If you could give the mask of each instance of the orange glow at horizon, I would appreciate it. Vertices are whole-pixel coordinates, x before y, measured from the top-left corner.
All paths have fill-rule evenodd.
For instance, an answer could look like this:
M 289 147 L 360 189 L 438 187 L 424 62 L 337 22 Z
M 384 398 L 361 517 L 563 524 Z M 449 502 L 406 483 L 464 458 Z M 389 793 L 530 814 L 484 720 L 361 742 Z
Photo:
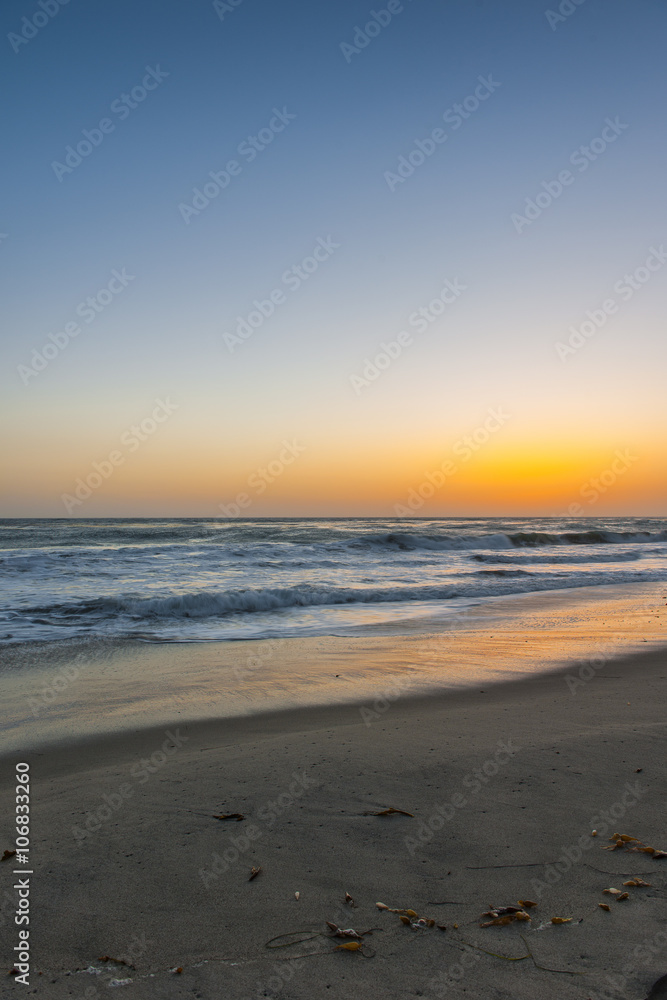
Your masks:
M 283 448 L 236 447 L 232 455 L 223 443 L 196 448 L 187 440 L 155 439 L 124 461 L 71 515 L 80 517 L 146 515 L 157 509 L 178 516 L 219 516 L 243 494 L 250 500 L 239 516 L 354 516 L 395 516 L 397 504 L 416 516 L 484 516 L 520 514 L 552 515 L 660 513 L 667 486 L 664 460 L 656 443 L 644 443 L 641 449 L 613 441 L 589 443 L 561 438 L 503 438 L 500 434 L 480 443 L 460 436 L 443 449 L 423 440 L 417 449 L 407 436 L 394 444 L 360 441 L 347 448 L 341 442 L 307 446 L 295 457 Z M 61 509 L 63 493 L 72 494 L 78 479 L 85 479 L 104 456 L 98 450 L 55 457 L 44 442 L 32 452 L 31 463 L 15 461 L 14 489 L 17 493 L 38 491 Z

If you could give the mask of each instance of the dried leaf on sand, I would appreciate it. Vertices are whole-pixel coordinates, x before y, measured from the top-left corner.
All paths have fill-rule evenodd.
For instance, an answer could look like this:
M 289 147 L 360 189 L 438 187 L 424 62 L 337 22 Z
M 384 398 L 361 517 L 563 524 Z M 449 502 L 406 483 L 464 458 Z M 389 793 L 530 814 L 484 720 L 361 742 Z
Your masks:
M 252 881 L 254 879 L 260 874 L 262 870 L 261 866 L 257 867 L 252 867 L 248 880 L 248 881 Z
M 367 812 L 363 815 L 378 816 L 385 816 L 398 814 L 414 818 L 414 814 L 408 812 L 401 809 L 397 809 L 393 807 L 389 807 L 383 810 L 375 812 Z
M 515 915 L 511 914 L 512 915 L 506 915 L 502 917 L 495 918 L 489 921 L 484 922 L 479 925 L 481 927 L 500 926 L 507 925 L 515 921 Z
M 413 918 L 399 913 L 399 918 L 402 923 L 414 930 L 426 929 L 435 927 L 437 923 L 433 919 L 423 917 L 419 919 L 415 913 Z M 440 927 L 440 929 L 445 929 L 444 927 Z M 409 911 L 413 913 L 415 911 Z
M 657 849 L 648 845 L 636 838 L 623 834 L 615 833 L 609 838 L 612 843 L 612 846 L 606 846 L 602 849 L 613 851 L 619 849 L 625 849 L 629 851 L 640 853 L 644 853 L 651 856 L 655 859 L 667 858 L 667 851 Z
M 380 910 L 387 911 L 393 913 L 410 917 L 417 917 L 418 915 L 414 909 L 410 909 L 392 908 L 383 903 L 377 902 L 376 907 Z
M 503 926 L 516 921 L 531 921 L 530 915 L 520 906 L 509 905 L 502 907 L 495 907 L 481 914 L 481 917 L 490 917 L 490 920 L 480 924 L 479 927 Z
M 229 814 L 213 814 L 213 818 L 221 821 L 230 820 L 242 821 L 246 818 L 243 814 L 237 813 L 231 813 Z
M 502 907 L 491 907 L 488 911 L 484 912 L 481 916 L 497 917 L 511 914 L 515 914 L 522 910 L 522 906 L 509 905 Z
M 352 928 L 344 929 L 339 928 L 334 922 L 326 921 L 327 925 L 334 936 L 344 938 L 350 938 L 360 940 L 364 936 Z

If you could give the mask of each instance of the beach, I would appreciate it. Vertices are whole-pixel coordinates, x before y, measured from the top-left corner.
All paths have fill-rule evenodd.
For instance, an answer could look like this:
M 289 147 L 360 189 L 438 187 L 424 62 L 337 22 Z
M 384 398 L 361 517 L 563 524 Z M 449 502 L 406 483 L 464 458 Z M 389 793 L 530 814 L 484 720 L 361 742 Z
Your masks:
M 4 59 L 7 205 L 0 221 L 7 284 L 2 398 L 8 418 L 0 508 L 0 1000 L 406 1000 L 667 1000 L 667 565 L 664 296 L 667 255 L 659 222 L 664 196 L 664 3 L 559 1 L 552 6 L 422 2 L 279 4 L 269 0 L 163 3 L 8 0 L 0 8 L 12 54 Z
M 597 660 L 594 654 L 628 615 L 627 604 L 601 601 L 605 615 L 568 611 L 570 639 L 537 614 L 533 629 L 506 628 L 495 649 L 501 661 L 518 655 L 543 667 L 406 695 L 396 683 L 387 693 L 392 663 L 408 655 L 396 637 L 376 638 L 375 655 L 386 668 L 372 698 L 344 700 L 181 721 L 178 714 L 132 731 L 104 729 L 34 748 L 27 756 L 32 772 L 32 975 L 27 991 L 54 999 L 103 997 L 111 984 L 139 999 L 200 997 L 451 996 L 534 998 L 645 997 L 667 966 L 664 898 L 667 860 L 627 849 L 605 850 L 613 833 L 627 834 L 656 849 L 666 849 L 664 719 L 667 661 L 661 635 L 665 602 L 656 586 L 634 602 L 637 633 L 612 655 Z M 480 914 L 521 901 L 535 902 L 528 919 L 482 929 Z M 3 757 L 3 816 L 13 809 L 15 748 Z M 361 949 L 335 950 L 349 939 L 332 936 L 326 922 L 364 934 Z M 436 925 L 411 927 L 376 903 L 425 917 Z M 478 655 L 494 663 L 493 633 L 477 628 Z M 362 671 L 364 650 L 348 639 L 344 670 L 351 679 L 355 660 Z M 2 910 L 4 939 L 14 937 L 6 891 Z M 451 632 L 430 637 L 453 656 Z M 626 900 L 603 891 L 610 887 L 629 892 Z M 14 995 L 18 985 L 5 980 L 3 995 Z M 651 885 L 623 887 L 635 875 Z M 474 649 L 476 637 L 468 627 L 465 642 Z

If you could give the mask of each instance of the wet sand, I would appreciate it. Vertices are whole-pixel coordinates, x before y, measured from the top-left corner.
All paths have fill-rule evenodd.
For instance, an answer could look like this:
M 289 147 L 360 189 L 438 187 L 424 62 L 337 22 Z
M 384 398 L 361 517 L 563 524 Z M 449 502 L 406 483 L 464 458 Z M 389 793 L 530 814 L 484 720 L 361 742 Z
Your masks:
M 487 600 L 458 613 L 424 616 L 373 631 L 346 636 L 282 637 L 260 641 L 169 643 L 106 640 L 17 645 L 3 649 L 3 718 L 0 755 L 86 738 L 95 740 L 108 731 L 127 732 L 180 723 L 230 718 L 294 708 L 418 695 L 516 679 L 577 661 L 601 674 L 610 658 L 666 645 L 665 587 L 644 583 L 535 593 Z

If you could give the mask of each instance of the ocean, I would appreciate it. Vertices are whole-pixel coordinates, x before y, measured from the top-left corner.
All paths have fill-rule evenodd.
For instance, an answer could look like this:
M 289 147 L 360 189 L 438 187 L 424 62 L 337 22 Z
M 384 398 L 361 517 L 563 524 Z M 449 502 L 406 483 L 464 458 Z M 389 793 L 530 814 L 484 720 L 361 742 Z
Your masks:
M 173 642 L 334 635 L 363 635 L 415 625 L 422 618 L 455 615 L 467 608 L 503 596 L 619 584 L 667 581 L 667 529 L 659 518 L 449 518 L 398 520 L 372 518 L 227 520 L 223 519 L 8 519 L 0 521 L 1 641 L 6 644 L 94 638 Z

